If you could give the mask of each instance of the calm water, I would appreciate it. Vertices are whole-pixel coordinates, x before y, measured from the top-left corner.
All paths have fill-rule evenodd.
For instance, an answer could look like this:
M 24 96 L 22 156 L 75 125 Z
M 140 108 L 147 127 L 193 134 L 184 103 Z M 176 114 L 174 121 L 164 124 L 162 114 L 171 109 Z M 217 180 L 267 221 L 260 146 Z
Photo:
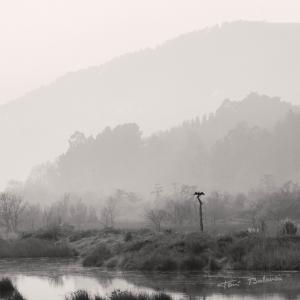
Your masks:
M 116 289 L 146 292 L 151 293 L 157 291 L 163 291 L 171 295 L 176 299 L 208 299 L 212 300 L 227 299 L 271 299 L 275 300 L 284 299 L 300 299 L 300 273 L 292 272 L 253 273 L 245 272 L 224 272 L 215 274 L 193 273 L 177 274 L 163 273 L 147 274 L 136 272 L 108 272 L 93 268 L 82 268 L 78 262 L 67 260 L 54 260 L 42 259 L 36 260 L 29 259 L 25 260 L 10 260 L 8 261 L 0 260 L 0 273 L 2 277 L 7 276 L 11 277 L 21 293 L 28 300 L 54 300 L 64 299 L 65 295 L 79 289 L 85 289 L 94 294 L 105 295 Z

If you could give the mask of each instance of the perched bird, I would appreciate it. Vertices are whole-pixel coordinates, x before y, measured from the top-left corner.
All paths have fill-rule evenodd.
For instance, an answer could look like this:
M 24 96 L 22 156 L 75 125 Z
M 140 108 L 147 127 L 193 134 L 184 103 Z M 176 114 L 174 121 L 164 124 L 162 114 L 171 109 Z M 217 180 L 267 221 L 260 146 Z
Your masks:
M 202 200 L 201 202 L 200 197 L 205 195 L 205 193 L 203 192 L 196 192 L 195 191 L 194 196 L 196 196 L 200 204 L 202 205 Z
M 205 195 L 205 193 L 203 192 L 195 192 L 194 195 L 198 197 L 199 195 L 199 197 Z

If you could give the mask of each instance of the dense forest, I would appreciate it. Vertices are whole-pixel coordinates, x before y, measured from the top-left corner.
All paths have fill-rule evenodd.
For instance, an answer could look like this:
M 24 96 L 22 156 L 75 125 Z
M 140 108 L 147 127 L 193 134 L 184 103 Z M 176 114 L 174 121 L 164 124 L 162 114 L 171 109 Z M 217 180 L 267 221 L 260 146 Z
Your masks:
M 181 184 L 196 185 L 207 191 L 217 190 L 231 192 L 244 192 L 259 185 L 260 181 L 266 176 L 272 179 L 274 185 L 278 186 L 289 180 L 299 182 L 300 178 L 299 167 L 300 162 L 299 155 L 300 144 L 298 136 L 300 127 L 300 116 L 299 109 L 275 98 L 253 94 L 240 102 L 234 102 L 226 99 L 214 115 L 204 116 L 202 120 L 196 119 L 185 122 L 181 125 L 146 137 L 142 135 L 141 129 L 134 123 L 120 125 L 113 128 L 108 127 L 97 135 L 86 137 L 82 132 L 76 132 L 70 137 L 68 150 L 57 158 L 54 162 L 36 167 L 31 174 L 25 185 L 27 190 L 36 190 L 59 195 L 67 192 L 80 193 L 110 193 L 116 189 L 121 189 L 138 193 L 148 196 L 156 184 L 170 187 L 176 183 Z
M 106 126 L 115 127 L 119 124 L 131 122 L 137 123 L 146 136 L 160 130 L 166 130 L 182 122 L 216 110 L 225 98 L 240 100 L 252 91 L 273 96 L 280 96 L 286 101 L 297 103 L 300 96 L 299 77 L 300 24 L 293 24 L 239 21 L 220 25 L 188 33 L 168 41 L 152 49 L 147 49 L 117 57 L 105 64 L 71 72 L 46 85 L 0 107 L 0 135 L 1 139 L 0 174 L 0 186 L 3 187 L 9 179 L 16 178 L 24 181 L 33 166 L 54 158 L 66 150 L 69 135 L 78 130 L 88 135 L 93 134 L 95 140 L 97 134 Z M 233 121 L 227 120 L 228 124 L 237 120 L 243 121 L 242 116 L 249 114 L 247 121 L 250 127 L 267 125 L 264 120 L 278 121 L 278 116 L 287 110 L 288 105 L 270 105 L 268 110 L 262 109 L 263 104 L 256 106 L 249 103 L 231 114 Z M 222 137 L 228 133 L 228 128 L 218 117 L 209 127 L 203 141 Z M 165 137 L 160 137 L 152 143 L 164 144 Z M 190 135 L 191 128 L 177 129 Z M 181 141 L 174 140 L 176 150 Z M 180 135 L 173 131 L 166 136 Z M 162 151 L 156 148 L 152 151 Z

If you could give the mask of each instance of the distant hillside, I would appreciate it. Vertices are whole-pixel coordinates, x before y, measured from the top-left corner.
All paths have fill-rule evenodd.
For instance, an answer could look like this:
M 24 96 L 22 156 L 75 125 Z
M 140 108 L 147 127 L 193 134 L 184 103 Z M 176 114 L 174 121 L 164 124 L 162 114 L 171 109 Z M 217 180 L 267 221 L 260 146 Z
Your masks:
M 300 182 L 300 141 L 299 137 L 300 125 L 300 114 L 299 110 L 275 98 L 252 94 L 240 102 L 233 102 L 226 100 L 217 112 L 201 122 L 197 119 L 143 139 L 139 126 L 133 123 L 129 123 L 112 128 L 107 128 L 96 136 L 86 137 L 83 133 L 77 132 L 73 134 L 69 140 L 69 149 L 64 154 L 60 155 L 54 163 L 39 166 L 34 170 L 26 183 L 26 190 L 30 198 L 46 199 L 50 194 L 58 196 L 68 192 L 84 194 L 89 193 L 99 194 L 110 192 L 117 188 L 149 195 L 156 184 L 169 188 L 175 183 L 180 183 L 199 186 L 206 191 L 210 191 L 214 189 L 235 192 L 247 191 L 252 188 L 258 186 L 264 177 L 272 178 L 273 184 L 281 184 L 290 180 Z M 269 110 L 275 112 L 268 121 L 267 114 Z
M 294 106 L 289 103 L 282 101 L 277 97 L 269 97 L 265 95 L 260 95 L 256 93 L 251 93 L 243 101 L 232 101 L 228 99 L 224 100 L 220 107 L 213 113 L 207 116 L 205 115 L 202 120 L 202 125 L 200 130 L 203 141 L 208 145 L 211 145 L 219 139 L 225 137 L 229 131 L 235 128 L 239 123 L 245 123 L 251 127 L 256 126 L 265 129 L 272 129 L 277 122 L 285 117 L 288 112 L 300 112 L 300 106 Z
M 300 102 L 300 79 L 300 24 L 278 24 L 259 22 L 234 22 L 190 33 L 169 41 L 154 49 L 149 49 L 119 57 L 106 64 L 67 74 L 49 85 L 36 90 L 17 100 L 0 107 L 0 136 L 1 140 L 0 175 L 0 185 L 12 177 L 25 177 L 33 165 L 55 157 L 66 149 L 68 137 L 77 129 L 88 134 L 99 132 L 107 125 L 114 126 L 121 123 L 136 122 L 146 134 L 159 130 L 164 130 L 181 122 L 203 114 L 208 111 L 214 111 L 224 98 L 241 99 L 251 91 L 272 95 L 277 95 L 288 101 Z M 273 111 L 269 111 L 264 117 L 266 123 L 270 123 L 277 115 L 273 116 Z

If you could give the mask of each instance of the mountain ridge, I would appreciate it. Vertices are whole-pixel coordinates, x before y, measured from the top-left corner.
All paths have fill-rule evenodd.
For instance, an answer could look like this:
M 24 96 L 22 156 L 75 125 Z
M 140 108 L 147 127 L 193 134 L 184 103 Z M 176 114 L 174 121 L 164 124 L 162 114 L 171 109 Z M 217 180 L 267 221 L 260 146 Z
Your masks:
M 69 140 L 69 149 L 58 156 L 53 163 L 36 166 L 25 185 L 29 199 L 33 199 L 37 196 L 35 191 L 39 191 L 37 197 L 45 199 L 45 195 L 52 194 L 51 199 L 56 198 L 67 192 L 78 194 L 92 193 L 99 194 L 110 192 L 116 189 L 121 189 L 146 194 L 157 184 L 169 187 L 173 182 L 196 185 L 201 184 L 203 189 L 210 191 L 214 189 L 223 190 L 230 192 L 245 191 L 256 186 L 263 177 L 271 174 L 278 183 L 290 180 L 300 180 L 299 175 L 295 166 L 290 165 L 292 161 L 298 162 L 297 155 L 298 139 L 295 137 L 300 125 L 300 108 L 282 101 L 277 97 L 270 97 L 253 93 L 240 102 L 225 100 L 218 111 L 201 121 L 197 118 L 183 123 L 165 131 L 161 131 L 147 137 L 143 137 L 138 125 L 134 123 L 122 124 L 112 128 L 108 127 L 94 136 L 86 136 L 80 132 L 74 133 Z M 271 109 L 273 118 L 266 120 L 265 115 Z M 242 114 L 246 107 L 248 114 Z M 257 111 L 261 112 L 253 119 Z M 285 153 L 289 149 L 289 158 Z
M 180 122 L 216 109 L 224 98 L 241 99 L 252 90 L 262 94 L 277 95 L 289 101 L 296 102 L 300 100 L 300 87 L 298 83 L 300 72 L 300 61 L 298 55 L 300 48 L 300 25 L 242 21 L 218 26 L 184 35 L 155 48 L 124 55 L 103 65 L 73 72 L 56 81 L 10 103 L 0 107 L 0 136 L 2 140 L 2 150 L 3 156 L 0 160 L 3 169 L 0 173 L 0 181 L 2 185 L 10 178 L 25 178 L 32 166 L 57 156 L 67 147 L 67 139 L 74 131 L 79 130 L 89 134 L 94 134 L 107 126 L 115 126 L 120 123 L 134 122 L 139 124 L 146 135 L 152 132 L 169 128 Z

